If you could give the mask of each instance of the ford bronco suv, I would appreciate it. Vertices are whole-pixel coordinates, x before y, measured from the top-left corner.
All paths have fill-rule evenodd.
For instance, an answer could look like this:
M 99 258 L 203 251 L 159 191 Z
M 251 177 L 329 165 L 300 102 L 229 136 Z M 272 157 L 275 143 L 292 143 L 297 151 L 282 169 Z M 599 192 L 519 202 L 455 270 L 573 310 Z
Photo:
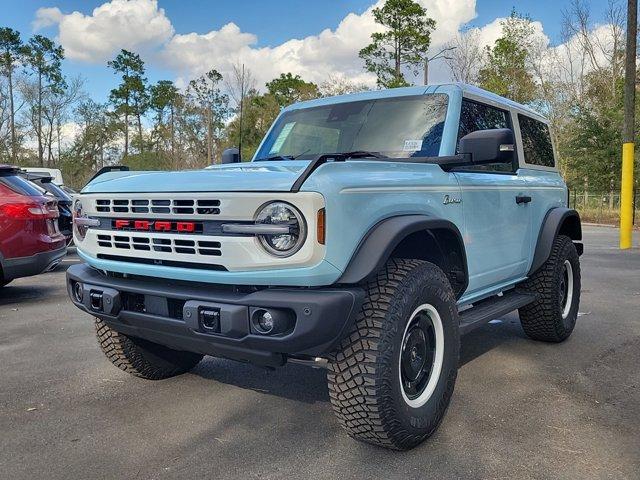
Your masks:
M 70 267 L 67 274 L 68 294 L 77 307 L 94 317 L 99 344 L 107 358 L 122 370 L 147 379 L 160 379 L 188 372 L 207 354 L 271 367 L 297 361 L 326 367 L 331 404 L 342 426 L 354 438 L 390 448 L 409 449 L 435 432 L 452 397 L 458 368 L 460 335 L 517 309 L 524 332 L 535 341 L 560 342 L 568 338 L 576 323 L 580 293 L 581 222 L 577 213 L 567 207 L 568 190 L 558 172 L 547 121 L 528 108 L 480 89 L 463 85 L 440 85 L 360 93 L 293 104 L 281 112 L 250 162 L 238 163 L 237 155 L 225 152 L 222 164 L 200 171 L 160 172 L 106 172 L 90 182 L 74 202 L 74 240 L 83 263 Z

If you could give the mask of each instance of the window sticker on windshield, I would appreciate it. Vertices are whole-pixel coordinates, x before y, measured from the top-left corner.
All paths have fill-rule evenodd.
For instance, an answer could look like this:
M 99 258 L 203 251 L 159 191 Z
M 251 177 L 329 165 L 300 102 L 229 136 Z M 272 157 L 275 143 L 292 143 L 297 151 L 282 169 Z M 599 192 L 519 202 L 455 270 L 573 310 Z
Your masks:
M 420 151 L 422 148 L 422 143 L 423 143 L 422 139 L 413 139 L 415 140 L 408 139 L 410 140 L 405 140 L 404 143 L 403 151 Z
M 279 152 L 294 126 L 296 122 L 290 122 L 285 125 L 280 132 L 269 153 L 272 154 Z

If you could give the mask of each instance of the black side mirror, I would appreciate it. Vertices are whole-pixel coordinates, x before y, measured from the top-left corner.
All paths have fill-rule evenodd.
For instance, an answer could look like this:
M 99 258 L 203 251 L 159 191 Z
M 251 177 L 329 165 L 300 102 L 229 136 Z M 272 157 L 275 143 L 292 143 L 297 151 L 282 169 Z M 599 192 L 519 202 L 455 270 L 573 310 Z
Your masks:
M 515 148 L 515 144 L 513 130 L 504 128 L 506 129 L 497 129 L 481 130 L 470 133 L 460 139 L 458 149 L 460 154 L 468 154 L 471 158 L 471 164 L 504 163 L 511 163 L 513 159 Z
M 236 148 L 228 148 L 223 151 L 221 158 L 221 163 L 224 164 L 237 163 L 241 162 L 240 151 Z

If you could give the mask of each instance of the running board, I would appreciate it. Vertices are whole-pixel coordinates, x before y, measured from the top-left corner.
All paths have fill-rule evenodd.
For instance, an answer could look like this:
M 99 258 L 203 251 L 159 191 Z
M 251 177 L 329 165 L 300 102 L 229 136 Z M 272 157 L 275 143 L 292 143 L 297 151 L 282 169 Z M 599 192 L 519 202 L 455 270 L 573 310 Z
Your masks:
M 460 334 L 463 335 L 485 324 L 494 319 L 496 319 L 532 302 L 536 299 L 536 295 L 532 293 L 520 292 L 513 290 L 505 293 L 501 296 L 495 296 L 477 303 L 472 307 L 460 313 Z

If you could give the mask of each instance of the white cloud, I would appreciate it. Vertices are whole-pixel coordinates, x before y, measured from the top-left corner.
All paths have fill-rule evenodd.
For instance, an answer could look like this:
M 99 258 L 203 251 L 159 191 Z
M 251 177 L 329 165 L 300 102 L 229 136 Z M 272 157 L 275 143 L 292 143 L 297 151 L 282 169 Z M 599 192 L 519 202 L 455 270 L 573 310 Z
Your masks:
M 65 15 L 57 8 L 44 8 L 38 9 L 33 25 L 35 30 L 52 25 L 58 25 L 58 40 L 65 49 L 66 56 L 71 59 L 94 63 L 100 63 L 112 57 L 114 53 L 123 48 L 143 53 L 152 51 L 169 40 L 174 34 L 173 26 L 165 14 L 164 9 L 158 8 L 157 0 L 112 0 L 94 9 L 90 16 L 77 11 Z
M 334 30 L 326 29 L 318 34 L 299 39 L 292 39 L 274 47 L 256 48 L 257 36 L 241 31 L 236 24 L 230 23 L 218 30 L 203 34 L 176 34 L 167 45 L 162 56 L 168 66 L 178 72 L 181 77 L 187 78 L 199 75 L 214 67 L 225 75 L 235 63 L 242 62 L 250 68 L 260 86 L 270 79 L 284 72 L 298 74 L 310 81 L 321 82 L 331 74 L 337 72 L 356 82 L 374 85 L 374 77 L 362 69 L 363 65 L 358 56 L 358 51 L 369 43 L 371 33 L 382 29 L 375 23 L 372 13 L 373 7 L 382 5 L 381 0 L 361 14 L 349 13 Z M 428 15 L 436 20 L 437 28 L 433 35 L 432 50 L 444 44 L 466 23 L 475 17 L 475 0 L 419 0 L 427 9 Z
M 58 7 L 47 7 L 45 8 L 39 8 L 36 12 L 36 17 L 32 23 L 32 27 L 34 31 L 57 24 L 61 22 L 64 16 Z
M 326 29 L 317 34 L 298 39 L 291 39 L 275 46 L 258 47 L 258 38 L 255 34 L 242 31 L 236 23 L 230 22 L 219 29 L 204 33 L 175 33 L 173 26 L 156 0 L 112 0 L 97 7 L 89 15 L 77 11 L 66 14 L 56 7 L 39 8 L 32 24 L 35 30 L 53 26 L 58 28 L 57 39 L 65 49 L 68 58 L 89 63 L 103 63 L 123 47 L 140 53 L 149 64 L 174 71 L 178 85 L 184 86 L 188 80 L 214 68 L 225 75 L 231 72 L 234 64 L 243 63 L 250 69 L 260 88 L 269 80 L 286 71 L 301 75 L 305 79 L 319 83 L 336 74 L 358 83 L 375 85 L 375 78 L 364 70 L 358 55 L 359 50 L 369 43 L 371 33 L 382 28 L 374 22 L 372 9 L 385 3 L 380 0 L 360 14 L 348 13 L 334 29 Z M 427 10 L 427 14 L 438 23 L 432 35 L 430 54 L 435 54 L 476 17 L 476 0 L 418 0 Z M 535 21 L 533 26 L 543 48 L 551 57 L 567 59 L 577 54 L 577 40 L 573 39 L 566 45 L 549 48 L 549 39 L 544 33 L 542 23 Z M 472 29 L 481 45 L 492 45 L 501 34 L 501 23 L 505 18 L 498 18 L 487 24 Z M 430 64 L 430 82 L 448 82 L 451 76 L 445 61 L 439 60 Z M 605 27 L 598 27 L 593 32 L 607 44 Z
M 155 0 L 112 0 L 99 6 L 89 16 L 77 11 L 67 14 L 54 7 L 39 9 L 32 24 L 35 30 L 56 25 L 58 29 L 57 39 L 65 49 L 68 58 L 91 63 L 103 63 L 123 47 L 146 55 L 146 60 L 174 70 L 180 83 L 214 68 L 225 74 L 230 72 L 233 64 L 243 62 L 253 71 L 259 86 L 283 72 L 292 72 L 312 81 L 321 82 L 333 73 L 339 73 L 356 82 L 374 85 L 375 78 L 363 70 L 363 65 L 358 56 L 359 50 L 369 43 L 371 33 L 382 28 L 373 20 L 372 9 L 383 4 L 385 0 L 379 0 L 362 14 L 351 13 L 344 17 L 338 26 L 301 39 L 292 39 L 273 47 L 257 47 L 258 39 L 253 33 L 244 32 L 233 22 L 204 34 L 193 33 L 175 34 L 170 21 Z M 466 23 L 476 16 L 475 8 L 476 0 L 417 0 L 427 8 L 428 15 L 436 20 L 437 26 L 432 38 L 432 50 L 444 44 Z M 442 77 L 440 69 L 436 64 L 433 75 Z

